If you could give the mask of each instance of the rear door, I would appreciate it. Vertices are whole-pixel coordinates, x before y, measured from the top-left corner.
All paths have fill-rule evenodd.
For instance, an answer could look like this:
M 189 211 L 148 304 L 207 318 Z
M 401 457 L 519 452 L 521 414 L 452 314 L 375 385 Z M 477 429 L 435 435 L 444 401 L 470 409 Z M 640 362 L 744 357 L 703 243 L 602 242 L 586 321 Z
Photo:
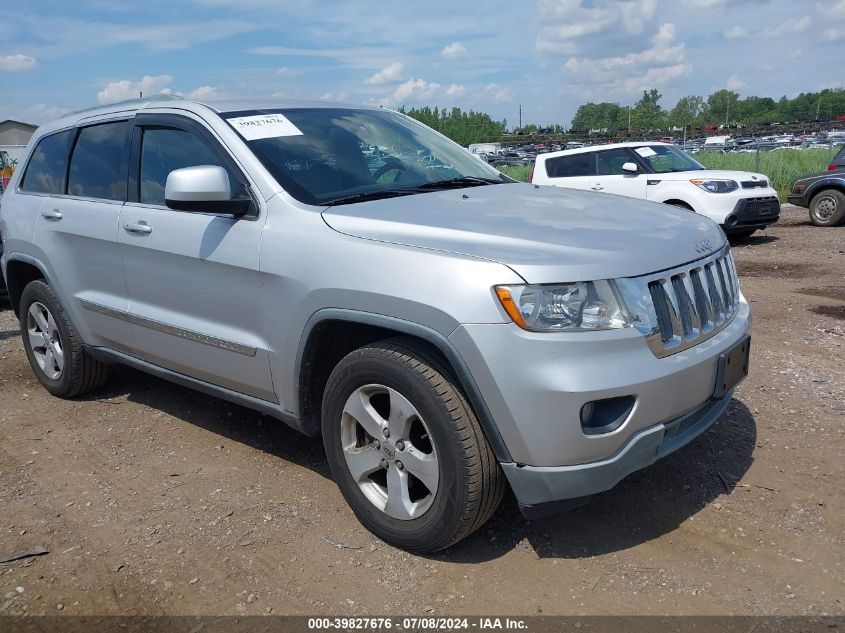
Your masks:
M 595 174 L 595 152 L 579 152 L 577 153 L 548 158 L 544 161 L 545 175 L 544 184 L 569 188 L 586 190 L 590 188 L 592 179 Z
M 121 214 L 119 236 L 130 303 L 130 317 L 142 357 L 150 363 L 244 394 L 276 402 L 270 377 L 267 340 L 263 330 L 262 313 L 263 288 L 259 266 L 259 243 L 265 219 L 262 202 L 254 195 L 254 210 L 241 219 L 224 213 L 183 212 L 167 208 L 164 197 L 166 180 L 171 170 L 198 165 L 220 165 L 227 171 L 233 190 L 251 191 L 247 177 L 210 129 L 197 119 L 173 114 L 141 114 L 136 117 L 132 140 L 129 199 Z
M 626 163 L 638 164 L 629 149 L 624 147 L 595 152 L 596 162 L 596 176 L 592 179 L 590 187 L 591 190 L 631 197 L 645 199 L 647 194 L 647 176 L 641 169 L 634 173 L 625 173 L 621 167 Z
M 68 138 L 46 137 L 40 141 L 27 168 L 21 188 L 26 191 L 32 188 L 53 192 L 41 204 L 34 239 L 39 258 L 49 265 L 51 278 L 65 307 L 86 343 L 126 351 L 133 349 L 131 328 L 124 318 L 128 304 L 117 234 L 120 211 L 126 197 L 128 165 L 128 137 L 131 126 L 126 119 L 102 121 L 59 134 L 68 134 Z M 67 167 L 58 175 L 51 165 L 59 160 Z M 67 156 L 65 146 L 70 148 L 70 160 L 61 158 Z

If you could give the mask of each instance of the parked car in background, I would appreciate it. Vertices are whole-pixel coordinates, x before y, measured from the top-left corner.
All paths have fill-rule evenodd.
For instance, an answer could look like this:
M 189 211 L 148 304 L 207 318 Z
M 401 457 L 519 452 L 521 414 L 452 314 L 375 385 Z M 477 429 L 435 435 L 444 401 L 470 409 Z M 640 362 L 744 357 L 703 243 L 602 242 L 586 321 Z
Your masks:
M 780 204 L 777 195 L 765 175 L 745 172 L 710 170 L 674 145 L 654 142 L 628 142 L 561 151 L 538 155 L 530 179 L 532 183 L 588 190 L 650 200 L 680 207 L 705 216 L 719 223 L 725 232 L 739 236 L 747 236 L 776 222 L 779 218 Z
M 828 171 L 841 171 L 845 170 L 845 145 L 843 145 L 838 152 L 831 161 L 827 168 Z
M 789 203 L 809 209 L 810 219 L 814 225 L 828 227 L 845 223 L 845 169 L 837 171 L 830 171 L 805 177 L 797 180 L 792 184 L 788 198 Z
M 481 527 L 495 511 L 509 484 L 526 516 L 535 517 L 561 509 L 560 503 L 601 492 L 701 435 L 723 413 L 748 369 L 751 317 L 725 236 L 711 220 L 689 213 L 636 200 L 514 182 L 429 128 L 406 116 L 379 108 L 304 102 L 148 100 L 122 103 L 74 114 L 38 129 L 0 207 L 5 249 L 2 260 L 26 355 L 39 382 L 55 397 L 73 398 L 104 385 L 112 363 L 124 364 L 260 411 L 312 436 L 321 435 L 332 477 L 359 520 L 378 537 L 408 550 L 428 552 L 446 548 Z M 381 149 L 383 166 L 370 165 L 363 147 Z M 288 495 L 299 495 L 291 478 L 279 484 Z

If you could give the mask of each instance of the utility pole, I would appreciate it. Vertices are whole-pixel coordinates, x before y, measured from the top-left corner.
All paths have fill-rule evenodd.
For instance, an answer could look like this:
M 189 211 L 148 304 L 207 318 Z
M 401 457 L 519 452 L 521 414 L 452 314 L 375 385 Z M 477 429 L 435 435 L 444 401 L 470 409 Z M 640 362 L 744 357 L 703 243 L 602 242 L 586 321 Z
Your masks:
M 631 127 L 631 106 L 629 105 L 627 109 L 628 109 L 628 133 L 630 137 Z
M 730 103 L 729 99 L 726 103 L 726 111 L 725 128 L 729 127 L 728 126 L 729 112 Z
M 520 103 L 519 108 L 519 128 L 521 132 L 522 126 L 522 108 Z
M 817 110 L 815 120 L 818 121 L 819 119 L 820 105 L 821 97 L 819 97 L 819 99 L 817 103 Z

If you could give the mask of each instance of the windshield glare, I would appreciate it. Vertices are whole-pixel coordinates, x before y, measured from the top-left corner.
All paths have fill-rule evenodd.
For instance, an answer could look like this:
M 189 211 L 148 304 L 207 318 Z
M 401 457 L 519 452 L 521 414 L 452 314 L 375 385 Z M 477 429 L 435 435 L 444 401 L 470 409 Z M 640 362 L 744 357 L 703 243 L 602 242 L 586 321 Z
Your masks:
M 460 178 L 479 179 L 464 186 L 484 184 L 481 179 L 502 183 L 511 181 L 457 145 L 409 117 L 390 111 L 330 108 L 292 109 L 229 112 L 222 116 L 237 130 L 241 131 L 237 119 L 252 124 L 252 117 L 280 114 L 295 127 L 267 129 L 268 138 L 254 138 L 265 133 L 249 130 L 244 137 L 251 150 L 286 191 L 303 203 L 322 205 L 352 196 L 377 197 L 379 193 L 399 192 L 416 193 L 432 190 L 431 184 Z M 280 129 L 283 135 L 274 136 Z
M 672 172 L 702 170 L 707 169 L 703 165 L 681 150 L 673 146 L 661 145 L 656 145 L 652 146 L 641 146 L 633 149 L 654 173 L 667 173 Z

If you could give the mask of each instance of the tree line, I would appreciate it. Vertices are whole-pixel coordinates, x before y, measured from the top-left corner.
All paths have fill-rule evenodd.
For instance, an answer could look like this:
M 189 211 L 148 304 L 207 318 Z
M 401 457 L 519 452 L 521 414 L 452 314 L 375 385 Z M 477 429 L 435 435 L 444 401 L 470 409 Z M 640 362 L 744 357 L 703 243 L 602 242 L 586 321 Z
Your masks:
M 791 99 L 784 96 L 777 100 L 767 97 L 750 96 L 741 99 L 738 93 L 723 88 L 706 97 L 695 95 L 684 96 L 670 109 L 665 109 L 661 103 L 663 97 L 657 89 L 644 90 L 641 98 L 630 108 L 613 102 L 585 103 L 579 107 L 568 128 L 560 124 L 545 126 L 527 124 L 512 132 L 528 135 L 539 133 L 562 134 L 567 131 L 578 134 L 595 130 L 644 132 L 686 127 L 696 129 L 761 125 L 777 123 L 832 121 L 845 114 L 845 89 L 826 89 L 819 92 L 802 93 Z M 440 132 L 462 145 L 478 142 L 498 141 L 508 129 L 506 120 L 496 121 L 489 114 L 459 108 L 417 107 L 407 109 L 403 106 L 399 110 Z
M 633 107 L 627 107 L 613 102 L 587 103 L 579 107 L 571 123 L 570 131 L 586 131 L 599 129 L 616 130 L 636 130 L 643 131 L 687 127 L 698 128 L 779 123 L 830 121 L 845 114 L 845 89 L 826 89 L 819 92 L 802 93 L 791 99 L 784 96 L 777 100 L 767 97 L 750 96 L 740 99 L 738 93 L 725 89 L 718 90 L 705 98 L 697 95 L 682 96 L 671 110 L 664 109 L 660 103 L 662 96 L 657 89 L 646 90 Z

